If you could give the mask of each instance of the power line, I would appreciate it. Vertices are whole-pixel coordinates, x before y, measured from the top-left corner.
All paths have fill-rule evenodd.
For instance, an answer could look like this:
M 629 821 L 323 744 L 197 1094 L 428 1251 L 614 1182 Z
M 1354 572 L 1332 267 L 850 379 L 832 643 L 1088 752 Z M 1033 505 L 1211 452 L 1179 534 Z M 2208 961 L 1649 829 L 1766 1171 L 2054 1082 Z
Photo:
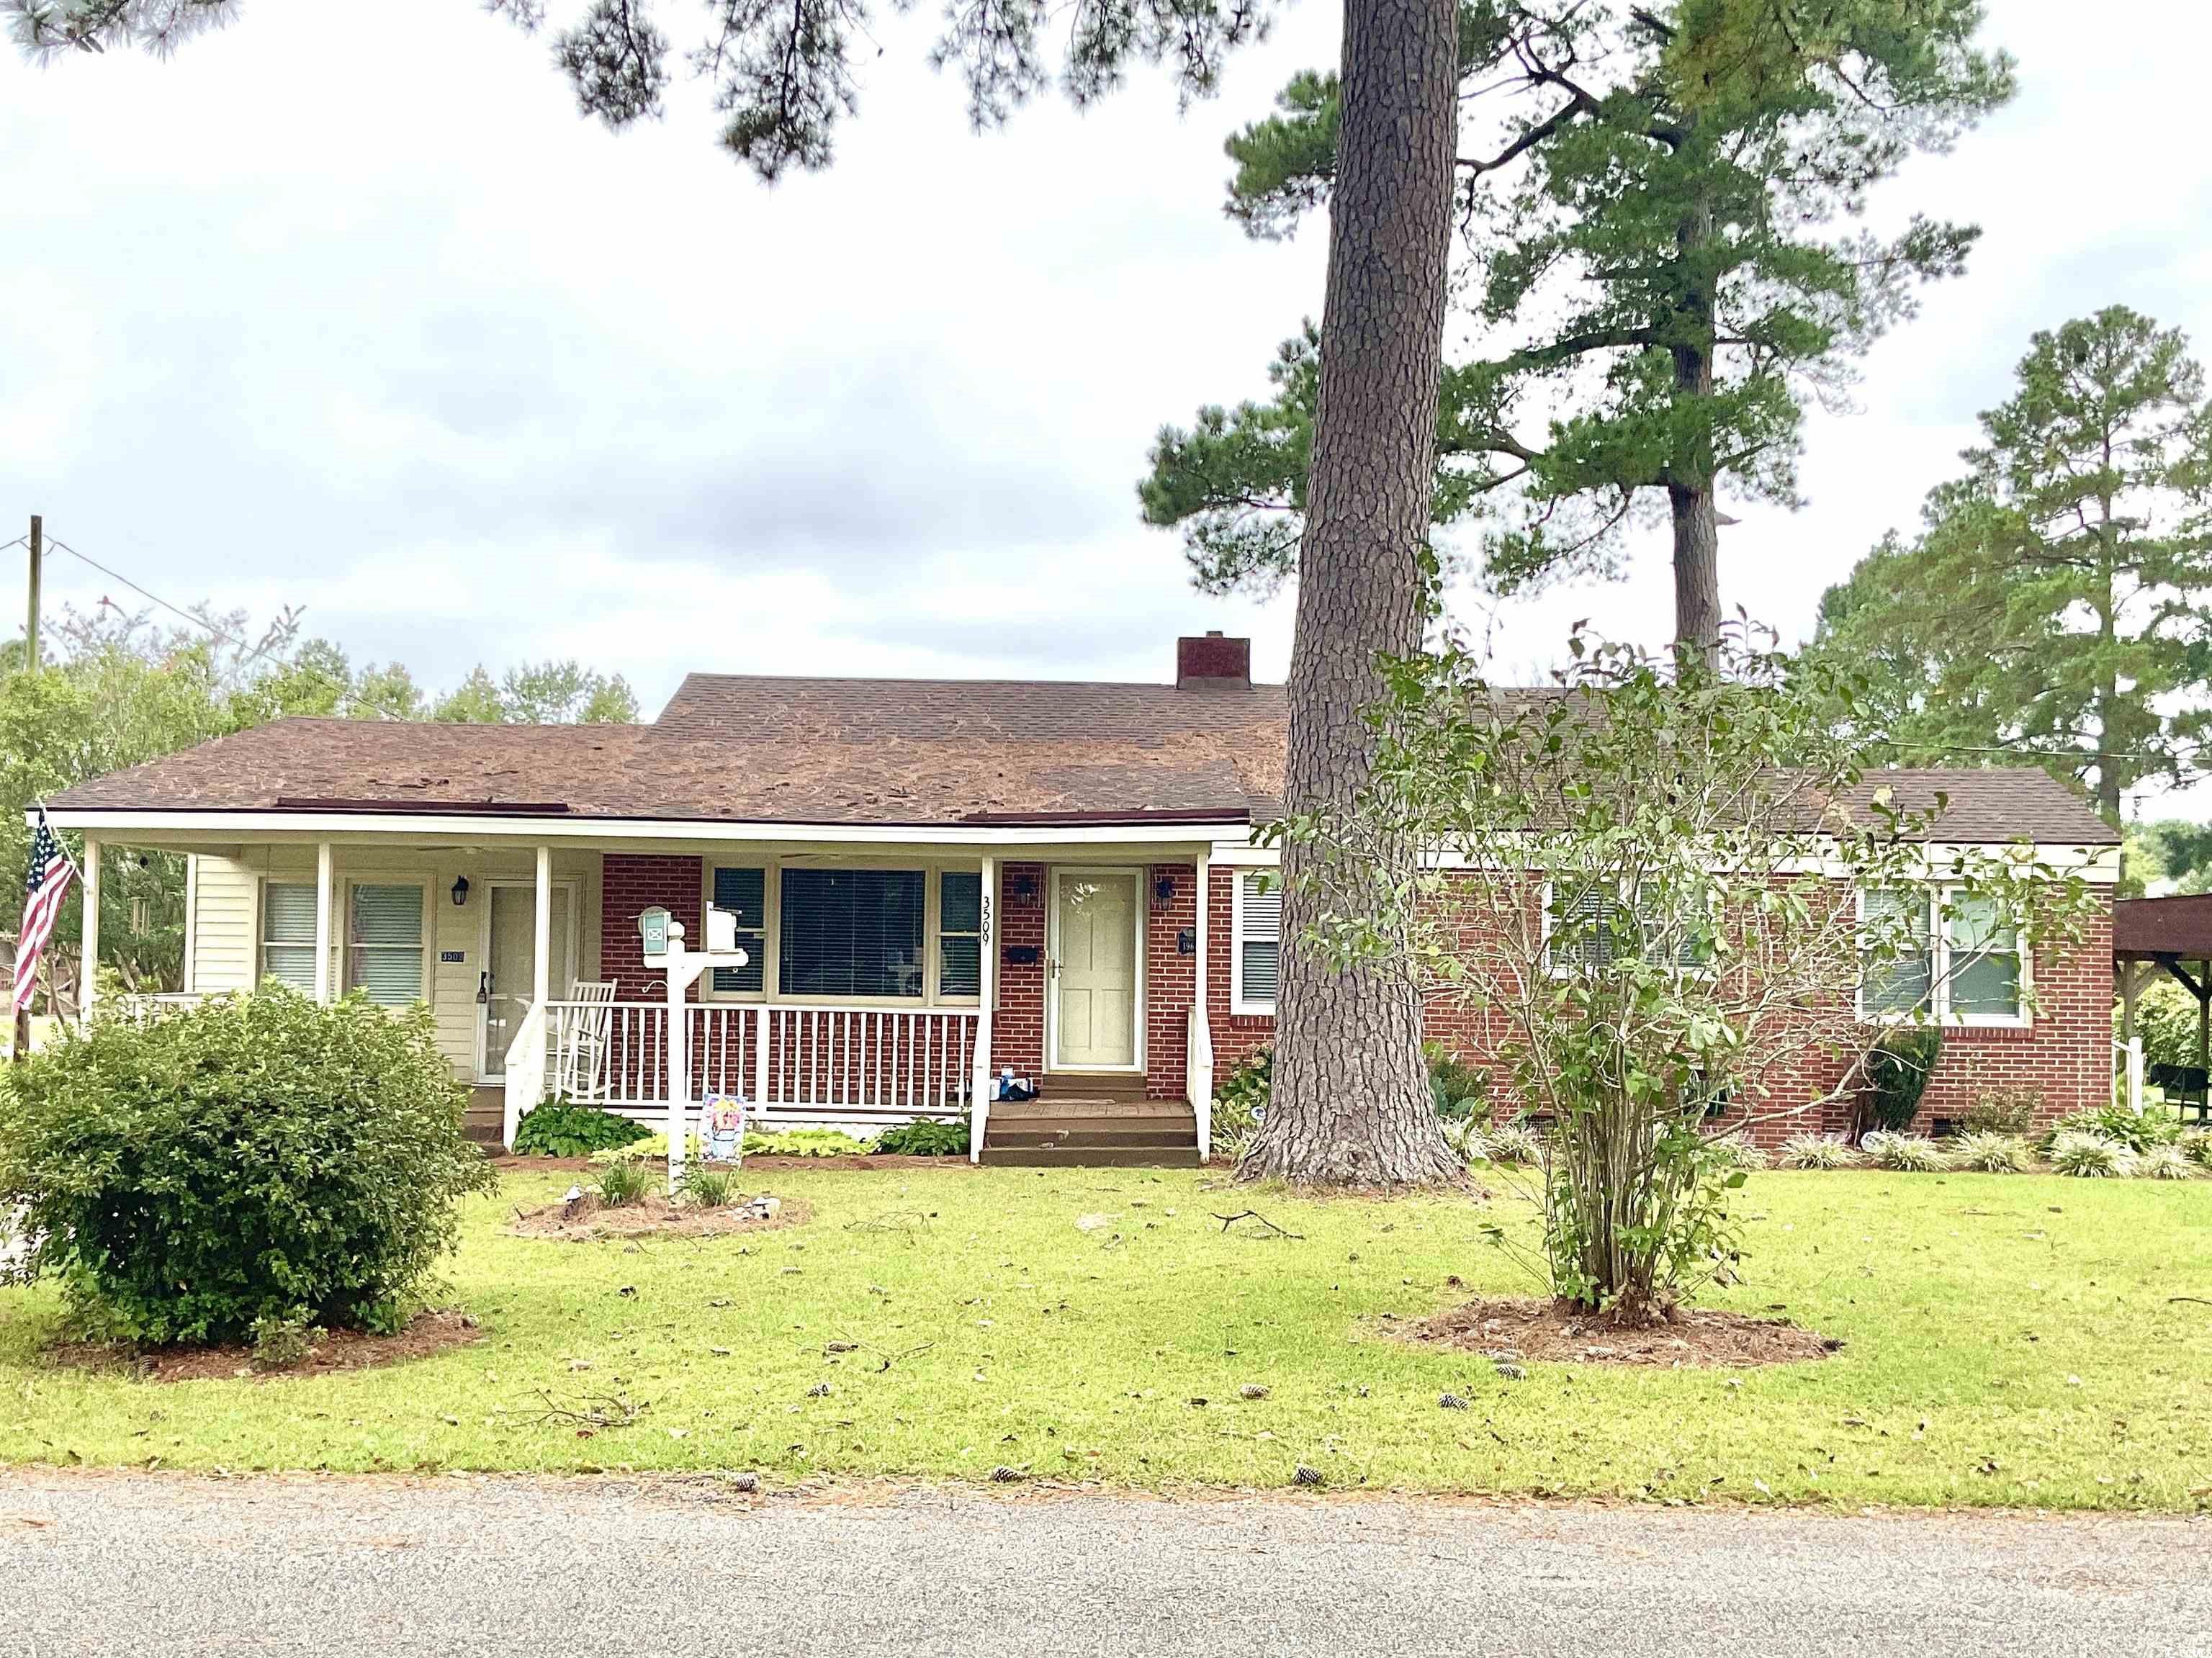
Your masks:
M 274 646 L 256 647 L 226 632 L 207 618 L 173 604 L 58 537 L 46 536 L 46 545 L 63 550 L 88 567 L 125 586 L 159 608 L 175 616 L 192 626 L 202 628 L 218 640 L 245 653 L 246 663 L 271 659 Z M 333 689 L 343 698 L 386 720 L 405 723 L 410 718 L 374 701 L 352 687 L 307 663 L 276 656 L 276 665 L 307 676 Z

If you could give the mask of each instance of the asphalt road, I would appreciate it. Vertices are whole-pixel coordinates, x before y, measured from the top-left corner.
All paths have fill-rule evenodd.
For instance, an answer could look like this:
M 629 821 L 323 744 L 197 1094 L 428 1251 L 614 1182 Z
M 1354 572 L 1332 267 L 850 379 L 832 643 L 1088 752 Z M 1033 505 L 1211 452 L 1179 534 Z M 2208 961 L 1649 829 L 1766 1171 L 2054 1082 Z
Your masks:
M 1199 1655 L 1200 1658 L 1480 1655 L 2212 1655 L 2212 1524 L 2190 1521 L 1507 1507 L 1382 1498 L 1164 1500 L 1133 1497 L 886 1492 L 813 1497 L 740 1497 L 713 1481 L 241 1479 L 0 1473 L 0 1654 L 74 1654 L 648 1655 L 695 1654 Z

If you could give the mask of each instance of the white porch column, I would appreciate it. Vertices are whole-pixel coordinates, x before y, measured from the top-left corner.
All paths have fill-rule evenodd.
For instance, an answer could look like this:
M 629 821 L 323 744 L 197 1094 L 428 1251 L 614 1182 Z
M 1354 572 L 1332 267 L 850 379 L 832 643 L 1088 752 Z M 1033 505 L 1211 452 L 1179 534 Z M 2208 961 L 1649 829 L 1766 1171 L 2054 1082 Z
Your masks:
M 331 999 L 331 954 L 333 938 L 333 847 L 325 841 L 317 846 L 315 944 L 313 992 L 315 1002 L 327 1005 Z
M 1210 1121 L 1213 1088 L 1209 969 L 1211 851 L 1200 851 L 1196 859 L 1194 995 L 1189 1017 L 1194 1027 L 1187 1035 L 1187 1088 L 1195 1121 L 1198 1155 L 1201 1163 L 1210 1160 Z
M 995 994 L 996 925 L 998 866 L 995 856 L 987 853 L 981 858 L 979 932 L 979 1004 L 970 1084 L 971 1163 L 979 1163 L 988 1121 L 993 1071 L 991 1058 Z
M 1196 1006 L 1210 1017 L 1209 977 L 1209 956 L 1210 853 L 1201 851 L 1196 860 L 1195 946 L 1194 975 Z
M 542 1076 L 549 1069 L 549 1058 L 557 1058 L 554 1049 L 559 1037 L 547 1005 L 550 997 L 551 894 L 550 847 L 541 844 L 536 849 L 535 869 L 532 1005 L 539 1011 L 544 1035 L 538 1059 L 541 1078 L 536 1080 L 539 1093 L 545 1091 Z
M 532 1001 L 542 1005 L 550 999 L 550 973 L 551 936 L 551 872 L 550 847 L 541 844 L 536 850 Z
M 82 931 L 78 1004 L 81 1023 L 89 1019 L 96 993 L 96 974 L 100 954 L 100 842 L 88 835 L 84 838 L 82 866 Z

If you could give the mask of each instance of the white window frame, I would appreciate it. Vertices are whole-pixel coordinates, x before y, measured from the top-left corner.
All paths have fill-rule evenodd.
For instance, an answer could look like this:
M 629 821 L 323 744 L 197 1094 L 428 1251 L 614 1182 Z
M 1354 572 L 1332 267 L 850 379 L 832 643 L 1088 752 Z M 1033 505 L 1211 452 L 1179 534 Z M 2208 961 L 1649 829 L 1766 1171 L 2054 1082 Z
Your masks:
M 255 890 L 253 919 L 253 987 L 257 991 L 270 976 L 265 954 L 270 941 L 267 936 L 266 892 L 270 886 L 299 887 L 313 895 L 317 884 L 312 874 L 305 881 L 264 873 L 258 878 Z M 315 940 L 312 932 L 304 944 L 313 964 Z M 299 941 L 277 940 L 279 947 L 297 949 L 302 947 Z M 312 978 L 308 987 L 300 989 L 300 993 L 312 998 L 313 992 Z
M 876 1008 L 892 1010 L 979 1008 L 980 994 L 947 995 L 941 990 L 941 872 L 981 873 L 978 860 L 957 858 L 915 858 L 893 855 L 780 853 L 746 847 L 702 857 L 701 914 L 713 902 L 714 870 L 720 867 L 762 869 L 763 877 L 763 988 L 757 992 L 723 992 L 714 989 L 711 973 L 702 975 L 698 993 L 702 1000 L 731 1004 Z M 814 996 L 783 993 L 780 991 L 783 872 L 788 869 L 822 870 L 918 871 L 924 876 L 924 993 L 919 997 Z
M 350 969 L 355 946 L 351 938 L 352 896 L 358 887 L 416 887 L 422 892 L 421 938 L 418 951 L 418 995 L 409 1004 L 388 1005 L 394 1013 L 416 1002 L 434 1006 L 434 977 L 436 919 L 432 905 L 434 881 L 428 876 L 361 871 L 349 873 L 338 883 L 337 912 L 334 918 L 335 977 L 333 982 L 334 995 L 341 997 L 351 993 Z M 574 900 L 571 898 L 572 924 Z
M 2019 962 L 2017 1011 L 2012 1014 L 1957 1014 L 1952 1008 L 1952 917 L 1946 913 L 1951 896 L 1963 890 L 1954 884 L 1914 884 L 1929 897 L 1931 986 L 1928 1006 L 1924 1011 L 1868 1009 L 1865 1000 L 1865 973 L 1863 968 L 1854 989 L 1854 1013 L 1860 1023 L 1875 1025 L 1905 1026 L 1928 1024 L 1946 1028 L 2000 1029 L 2024 1029 L 2033 1027 L 2033 954 L 2026 926 L 2014 926 L 2014 948 Z M 1856 919 L 1864 927 L 1869 889 L 1863 885 L 1856 890 Z
M 1232 1017 L 1274 1017 L 1277 1004 L 1274 999 L 1255 999 L 1246 996 L 1243 985 L 1243 949 L 1247 941 L 1246 906 L 1249 882 L 1255 878 L 1273 880 L 1279 895 L 1282 883 L 1278 871 L 1264 868 L 1240 868 L 1234 870 L 1231 888 L 1231 1010 Z M 1279 951 L 1278 983 L 1279 980 L 1282 946 L 1281 930 L 1279 920 L 1275 940 Z

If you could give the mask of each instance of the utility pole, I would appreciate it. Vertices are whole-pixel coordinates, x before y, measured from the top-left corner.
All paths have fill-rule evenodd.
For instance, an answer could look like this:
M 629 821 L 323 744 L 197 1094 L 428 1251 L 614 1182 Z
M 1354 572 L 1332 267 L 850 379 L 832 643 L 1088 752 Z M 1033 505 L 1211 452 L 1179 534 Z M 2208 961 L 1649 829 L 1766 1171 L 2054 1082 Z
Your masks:
M 29 527 L 27 635 L 27 666 L 34 675 L 40 668 L 40 628 L 43 553 L 43 525 L 41 514 L 32 514 Z

